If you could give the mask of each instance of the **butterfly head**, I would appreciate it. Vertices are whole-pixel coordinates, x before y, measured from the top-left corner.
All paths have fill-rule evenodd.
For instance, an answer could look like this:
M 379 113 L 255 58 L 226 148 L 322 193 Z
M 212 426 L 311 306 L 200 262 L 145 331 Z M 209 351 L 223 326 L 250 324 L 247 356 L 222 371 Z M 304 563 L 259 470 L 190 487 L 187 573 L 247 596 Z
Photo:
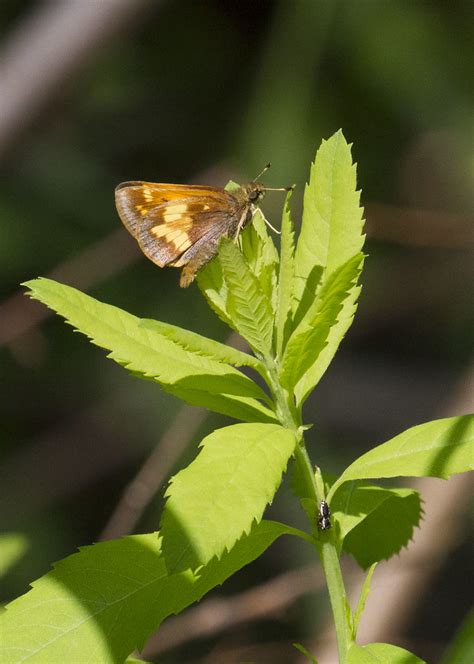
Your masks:
M 266 189 L 261 183 L 257 182 L 251 182 L 244 186 L 244 187 L 248 201 L 254 204 L 257 204 L 264 198 Z

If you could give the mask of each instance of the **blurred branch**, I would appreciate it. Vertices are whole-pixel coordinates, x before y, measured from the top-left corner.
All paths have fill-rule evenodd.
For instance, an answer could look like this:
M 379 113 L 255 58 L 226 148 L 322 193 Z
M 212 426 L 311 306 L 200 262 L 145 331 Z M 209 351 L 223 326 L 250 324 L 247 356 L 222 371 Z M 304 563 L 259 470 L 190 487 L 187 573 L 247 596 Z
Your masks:
M 431 248 L 464 249 L 474 244 L 474 217 L 442 211 L 411 208 L 405 208 L 376 203 L 367 203 L 366 208 L 367 223 L 366 228 L 368 236 L 372 238 L 398 244 Z
M 60 264 L 46 276 L 50 278 L 65 282 L 83 290 L 87 290 L 129 266 L 140 258 L 142 254 L 121 227 L 114 232 L 90 246 L 85 250 Z M 18 337 L 34 328 L 54 313 L 39 303 L 27 299 L 22 290 L 8 299 L 0 305 L 0 346 L 10 343 Z
M 139 471 L 124 491 L 114 511 L 99 537 L 100 541 L 119 537 L 131 533 L 147 507 L 167 478 L 191 440 L 207 417 L 208 411 L 185 405 L 179 411 L 177 415 Z
M 141 13 L 156 7 L 160 3 L 147 0 L 58 0 L 33 5 L 34 9 L 5 42 L 0 57 L 0 78 L 2 82 L 2 93 L 0 99 L 0 159 L 21 132 L 25 130 L 46 107 L 66 83 L 71 83 L 72 78 L 88 60 L 110 40 L 123 30 L 129 30 L 131 23 L 139 18 Z
M 92 406 L 76 411 L 73 417 L 63 416 L 47 431 L 34 437 L 25 445 L 16 445 L 0 465 L 0 484 L 2 488 L 1 516 L 5 523 L 18 524 L 31 517 L 35 517 L 55 505 L 97 482 L 105 479 L 136 461 L 137 457 L 144 454 L 144 449 L 130 444 L 130 434 L 123 419 L 116 416 L 118 396 L 117 392 L 104 401 L 95 402 Z

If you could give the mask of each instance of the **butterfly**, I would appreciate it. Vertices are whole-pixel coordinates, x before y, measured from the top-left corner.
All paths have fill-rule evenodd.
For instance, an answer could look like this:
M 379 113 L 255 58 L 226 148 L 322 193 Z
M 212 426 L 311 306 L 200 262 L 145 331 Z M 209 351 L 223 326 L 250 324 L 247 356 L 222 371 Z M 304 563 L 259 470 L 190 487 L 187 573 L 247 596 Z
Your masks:
M 121 220 L 129 232 L 137 241 L 145 256 L 160 267 L 169 266 L 181 268 L 180 287 L 187 287 L 193 282 L 198 271 L 217 254 L 219 243 L 222 237 L 238 239 L 240 233 L 251 220 L 267 190 L 278 191 L 287 191 L 293 188 L 269 189 L 256 180 L 270 167 L 269 163 L 255 180 L 232 191 L 210 186 L 194 185 L 166 184 L 138 181 L 123 182 L 115 188 L 116 207 Z M 267 224 L 277 232 L 264 217 Z

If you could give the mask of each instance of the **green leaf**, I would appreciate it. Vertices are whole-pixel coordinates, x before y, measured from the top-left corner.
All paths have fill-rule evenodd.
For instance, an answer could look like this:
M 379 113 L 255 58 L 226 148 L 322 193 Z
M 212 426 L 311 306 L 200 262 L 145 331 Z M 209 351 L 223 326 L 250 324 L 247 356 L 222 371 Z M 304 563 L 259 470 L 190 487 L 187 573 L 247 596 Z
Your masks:
M 350 647 L 347 656 L 346 664 L 427 664 L 423 660 L 406 650 L 394 645 L 381 643 L 374 643 L 361 646 L 354 644 Z
M 198 274 L 196 279 L 198 286 L 211 308 L 223 322 L 233 329 L 237 330 L 228 313 L 227 308 L 228 289 L 224 277 L 221 262 L 218 254 L 214 259 L 209 262 Z M 230 180 L 224 188 L 231 192 L 240 189 L 240 185 Z
M 301 644 L 297 643 L 295 643 L 291 644 L 306 657 L 313 664 L 318 664 L 318 663 L 315 657 Z
M 162 385 L 162 389 L 167 392 L 183 400 L 192 405 L 203 407 L 215 412 L 246 422 L 259 422 L 274 423 L 278 422 L 276 414 L 271 410 L 253 398 L 243 397 L 237 395 L 221 394 L 212 394 L 204 390 L 192 389 L 187 389 L 179 385 L 167 386 Z
M 268 234 L 261 214 L 258 210 L 253 219 L 252 224 L 249 224 L 239 238 L 248 266 L 258 282 L 261 289 L 270 304 L 276 299 L 276 267 L 278 263 L 278 256 L 272 240 Z M 224 276 L 221 258 L 219 254 L 197 274 L 198 285 L 209 305 L 222 320 L 233 329 L 239 331 L 238 327 L 231 317 L 228 310 L 228 300 L 229 292 Z
M 313 365 L 309 368 L 295 388 L 295 392 L 297 403 L 301 405 L 321 379 L 333 358 L 341 342 L 352 323 L 357 307 L 357 302 L 361 288 L 359 287 L 353 287 L 349 292 L 347 296 L 342 303 L 342 307 L 337 316 L 337 321 L 331 328 L 327 337 L 325 346 L 319 354 Z
M 140 319 L 116 307 L 105 304 L 75 289 L 48 279 L 42 278 L 25 283 L 31 290 L 30 296 L 41 301 L 66 318 L 69 323 L 88 336 L 93 343 L 111 351 L 109 357 L 125 367 L 138 376 L 154 380 L 165 386 L 174 386 L 185 391 L 195 390 L 202 391 L 203 384 L 209 394 L 229 394 L 267 400 L 267 397 L 261 388 L 244 374 L 230 366 L 194 352 L 190 352 L 156 331 L 142 327 Z
M 215 556 L 220 557 L 226 550 L 230 550 L 242 534 L 249 532 L 253 522 L 261 520 L 265 508 L 272 500 L 296 443 L 294 433 L 277 425 L 269 424 L 238 424 L 216 430 L 202 441 L 200 454 L 188 467 L 178 473 L 171 481 L 166 493 L 168 498 L 162 520 L 163 549 L 169 570 L 195 569 Z
M 356 609 L 354 613 L 353 622 L 353 635 L 354 639 L 356 638 L 358 629 L 363 612 L 365 607 L 366 601 L 370 591 L 371 581 L 374 572 L 377 566 L 377 563 L 373 563 L 370 567 L 367 573 L 362 586 L 358 602 Z
M 0 578 L 6 575 L 9 571 L 24 555 L 29 547 L 29 543 L 26 537 L 20 533 L 0 533 Z
M 361 555 L 369 557 L 380 551 L 380 546 L 385 547 L 385 554 L 380 557 L 386 557 L 395 553 L 411 539 L 413 528 L 419 524 L 421 513 L 421 506 L 419 494 L 415 490 L 408 488 L 384 488 L 364 483 L 354 481 L 345 483 L 337 492 L 331 502 L 331 508 L 334 525 L 338 535 L 339 551 L 348 534 L 355 529 L 360 528 L 358 538 L 364 551 Z M 349 543 L 343 547 L 349 553 L 354 553 L 349 548 Z M 373 561 L 363 564 L 366 568 Z M 395 521 L 390 520 L 395 513 Z M 376 557 L 372 560 L 381 560 Z
M 305 187 L 302 225 L 295 256 L 295 298 L 297 303 L 301 301 L 308 278 L 317 265 L 325 269 L 324 280 L 328 279 L 330 275 L 353 256 L 361 251 L 364 242 L 362 210 L 359 205 L 360 194 L 356 189 L 356 168 L 352 161 L 351 150 L 340 130 L 328 140 L 322 142 L 311 170 L 309 184 Z
M 229 180 L 225 187 L 224 186 L 225 190 L 232 192 L 232 191 L 236 191 L 241 189 L 241 185 L 232 180 Z
M 168 338 L 185 349 L 223 363 L 227 363 L 237 367 L 244 366 L 252 367 L 262 375 L 266 373 L 263 364 L 255 357 L 247 353 L 238 350 L 232 347 L 196 333 L 170 324 L 159 321 L 147 319 L 140 320 L 140 326 L 154 331 Z
M 281 227 L 281 249 L 280 264 L 277 293 L 276 320 L 275 325 L 276 347 L 278 357 L 282 356 L 291 327 L 294 271 L 294 228 L 291 216 L 290 202 L 292 192 L 290 191 L 287 196 L 283 211 Z
M 247 341 L 254 351 L 263 356 L 269 355 L 272 345 L 272 334 L 273 322 L 270 302 L 262 290 L 256 277 L 250 269 L 243 255 L 232 240 L 224 238 L 220 244 L 219 256 L 228 290 L 227 299 L 227 310 L 234 327 Z
M 227 304 L 228 292 L 227 285 L 224 279 L 221 262 L 218 255 L 208 263 L 203 269 L 198 272 L 196 279 L 198 286 L 210 307 L 217 315 L 220 319 L 230 327 L 235 329 L 227 310 Z
M 326 345 L 331 328 L 337 324 L 339 314 L 346 299 L 350 296 L 361 270 L 363 259 L 362 255 L 358 254 L 336 270 L 321 290 L 319 295 L 303 319 L 289 339 L 282 362 L 281 377 L 281 383 L 291 391 L 298 382 L 311 368 Z M 305 392 L 315 386 L 309 383 L 310 378 L 305 376 Z
M 251 225 L 249 224 L 240 237 L 241 248 L 249 267 L 256 277 L 263 292 L 274 309 L 274 300 L 276 300 L 276 270 L 279 261 L 279 257 L 272 239 L 268 233 L 261 211 L 257 210 L 253 217 Z
M 439 419 L 410 428 L 387 442 L 374 448 L 360 457 L 348 467 L 333 485 L 328 498 L 329 501 L 337 490 L 344 482 L 355 479 L 385 478 L 403 476 L 428 476 L 446 478 L 453 474 L 465 472 L 474 468 L 474 415 L 461 416 Z
M 52 571 L 33 583 L 30 591 L 9 604 L 6 611 L 0 616 L 0 661 L 4 664 L 18 664 L 27 660 L 33 664 L 63 664 L 67 662 L 99 662 L 103 664 L 119 664 L 136 649 L 141 650 L 149 637 L 166 617 L 201 599 L 210 589 L 221 584 L 234 573 L 258 557 L 282 534 L 294 534 L 292 529 L 276 522 L 262 521 L 236 543 L 231 552 L 225 553 L 219 561 L 214 559 L 196 575 L 186 572 L 168 576 L 157 533 L 137 535 L 82 548 L 79 552 L 57 563 Z
M 147 660 L 144 660 L 133 656 L 129 656 L 125 661 L 125 664 L 153 664 Z
M 474 610 L 471 610 L 464 620 L 461 626 L 457 631 L 452 642 L 449 645 L 447 650 L 443 656 L 440 664 L 471 664 L 474 660 Z
M 343 550 L 353 556 L 362 568 L 366 569 L 375 562 L 387 559 L 400 552 L 402 548 L 408 545 L 413 536 L 413 529 L 419 525 L 421 514 L 420 496 L 416 491 L 408 489 L 391 489 L 391 495 L 354 527 L 345 537 L 343 543 Z

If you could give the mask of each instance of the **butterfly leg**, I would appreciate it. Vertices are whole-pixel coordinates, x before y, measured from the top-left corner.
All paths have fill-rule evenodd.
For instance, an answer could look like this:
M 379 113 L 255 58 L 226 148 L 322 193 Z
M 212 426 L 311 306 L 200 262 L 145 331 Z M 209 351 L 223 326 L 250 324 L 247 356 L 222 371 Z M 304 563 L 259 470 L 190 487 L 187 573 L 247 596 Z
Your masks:
M 252 217 L 253 215 L 253 210 L 249 216 L 249 211 L 247 207 L 242 214 L 239 220 L 236 231 L 234 237 L 234 242 L 237 243 L 241 231 L 246 224 Z
M 268 220 L 261 209 L 259 209 L 261 215 L 266 225 L 273 231 L 277 234 L 281 234 L 281 231 L 277 230 Z

